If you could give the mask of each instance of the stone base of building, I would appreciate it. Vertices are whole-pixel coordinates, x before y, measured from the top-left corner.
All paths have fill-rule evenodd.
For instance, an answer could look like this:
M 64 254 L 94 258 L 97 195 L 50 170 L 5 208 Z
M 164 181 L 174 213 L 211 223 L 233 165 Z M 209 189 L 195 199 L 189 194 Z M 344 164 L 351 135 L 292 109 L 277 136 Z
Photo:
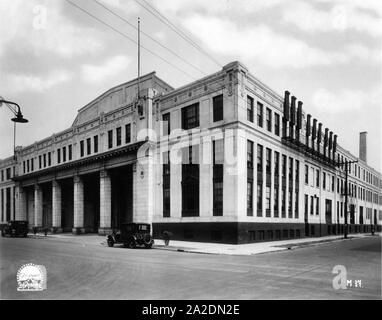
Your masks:
M 176 240 L 236 244 L 240 244 L 267 241 L 272 241 L 294 239 L 309 237 L 317 237 L 343 234 L 344 230 L 344 225 L 330 224 L 332 225 L 320 224 L 288 223 L 273 223 L 239 222 L 213 222 L 207 223 L 153 223 L 153 234 L 155 239 L 160 239 L 162 231 L 166 230 L 171 232 L 174 235 L 170 238 Z M 371 233 L 372 225 L 349 225 L 348 233 Z M 379 225 L 374 227 L 375 232 L 381 232 L 381 226 Z
M 60 227 L 53 227 L 52 226 L 51 231 L 53 234 L 59 233 L 62 233 L 63 231 L 64 230 Z
M 80 228 L 76 227 L 78 228 L 73 228 L 72 231 L 72 233 L 77 235 L 82 234 L 86 233 L 85 232 L 85 228 Z
M 113 231 L 112 228 L 99 228 L 98 231 L 98 235 L 108 235 L 112 234 Z

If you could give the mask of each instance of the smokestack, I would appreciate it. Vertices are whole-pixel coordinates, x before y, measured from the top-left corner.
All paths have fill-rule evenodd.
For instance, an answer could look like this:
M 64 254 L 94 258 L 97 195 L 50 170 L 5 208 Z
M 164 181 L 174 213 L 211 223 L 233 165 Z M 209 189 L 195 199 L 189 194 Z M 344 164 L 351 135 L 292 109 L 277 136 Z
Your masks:
M 335 154 L 337 150 L 337 136 L 335 133 L 334 137 L 333 146 L 333 160 L 335 160 Z
M 322 123 L 319 123 L 318 127 L 317 142 L 317 150 L 319 154 L 320 152 L 320 145 L 322 138 Z
M 306 145 L 308 148 L 309 144 L 309 137 L 311 133 L 311 115 L 309 114 L 307 115 L 306 128 Z
M 292 125 L 295 125 L 296 123 L 296 98 L 297 97 L 293 96 L 291 98 L 291 117 L 290 121 Z
M 282 107 L 284 107 L 283 111 L 284 109 L 284 115 L 283 113 L 284 119 L 285 121 L 289 121 L 290 117 L 289 106 L 289 99 L 290 93 L 289 91 L 285 91 L 284 100 L 284 106 Z
M 328 133 L 329 129 L 327 128 L 325 128 L 324 141 L 324 156 L 326 156 L 326 151 L 328 144 Z
M 317 135 L 316 136 L 317 132 L 317 119 L 313 119 L 312 134 L 312 140 L 315 140 Z
M 302 106 L 303 102 L 299 101 L 298 103 L 297 118 L 297 129 L 301 129 L 302 127 Z
M 367 132 L 360 132 L 359 147 L 359 158 L 365 162 L 367 162 Z

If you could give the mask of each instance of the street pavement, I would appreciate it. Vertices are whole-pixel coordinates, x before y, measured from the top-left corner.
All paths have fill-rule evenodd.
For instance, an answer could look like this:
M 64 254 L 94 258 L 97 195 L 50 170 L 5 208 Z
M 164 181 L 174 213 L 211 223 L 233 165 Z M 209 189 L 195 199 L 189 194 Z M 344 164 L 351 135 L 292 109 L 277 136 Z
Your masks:
M 220 255 L 192 253 L 169 250 L 128 249 L 121 246 L 110 248 L 92 240 L 91 236 L 59 238 L 49 237 L 23 238 L 0 238 L 0 262 L 1 280 L 0 299 L 381 299 L 381 236 L 354 238 L 342 241 L 326 242 L 312 246 L 304 246 L 291 250 L 278 251 L 255 255 Z M 16 274 L 19 268 L 27 262 L 45 266 L 47 271 L 47 289 L 40 292 L 17 292 Z M 337 264 L 346 268 L 349 285 L 346 289 L 333 289 L 333 269 Z M 355 287 L 355 280 L 361 280 L 361 287 Z

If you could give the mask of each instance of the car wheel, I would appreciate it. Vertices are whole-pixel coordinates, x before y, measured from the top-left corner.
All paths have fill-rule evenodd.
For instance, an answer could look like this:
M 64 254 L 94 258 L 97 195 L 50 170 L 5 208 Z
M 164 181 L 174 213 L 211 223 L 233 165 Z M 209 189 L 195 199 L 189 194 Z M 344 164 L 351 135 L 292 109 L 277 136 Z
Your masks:
M 114 240 L 112 239 L 108 239 L 107 242 L 108 247 L 113 247 L 114 245 Z
M 152 247 L 152 243 L 148 243 L 150 244 L 145 244 L 145 248 L 147 249 L 151 249 Z
M 136 247 L 136 242 L 133 240 L 132 240 L 128 243 L 128 247 L 131 249 L 137 248 Z

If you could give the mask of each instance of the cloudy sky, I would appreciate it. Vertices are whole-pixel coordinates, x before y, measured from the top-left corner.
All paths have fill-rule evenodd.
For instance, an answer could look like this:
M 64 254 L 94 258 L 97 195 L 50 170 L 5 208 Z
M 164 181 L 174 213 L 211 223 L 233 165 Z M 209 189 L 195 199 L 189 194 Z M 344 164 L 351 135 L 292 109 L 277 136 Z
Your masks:
M 17 144 L 25 146 L 71 126 L 78 109 L 111 87 L 134 78 L 136 74 L 136 45 L 126 38 L 136 39 L 136 30 L 126 22 L 135 23 L 140 16 L 142 31 L 152 39 L 142 34 L 142 46 L 151 51 L 142 50 L 142 74 L 153 71 L 172 86 L 177 87 L 219 70 L 221 66 L 235 60 L 241 60 L 252 73 L 282 95 L 286 89 L 303 101 L 305 110 L 339 135 L 339 144 L 358 156 L 359 131 L 368 131 L 369 164 L 381 171 L 381 68 L 382 0 L 318 0 L 314 1 L 284 0 L 70 0 L 91 14 L 93 18 L 65 0 L 0 0 L 0 96 L 19 103 L 26 118 L 30 120 L 29 124 L 18 126 Z M 3 106 L 0 110 L 0 158 L 11 156 L 13 147 L 13 124 L 9 120 L 12 114 Z M 156 6 L 158 11 L 177 26 L 204 51 L 198 50 L 146 9 L 150 6 Z M 126 21 L 120 19 L 106 9 L 112 10 Z M 110 25 L 115 31 L 95 19 L 99 19 Z

